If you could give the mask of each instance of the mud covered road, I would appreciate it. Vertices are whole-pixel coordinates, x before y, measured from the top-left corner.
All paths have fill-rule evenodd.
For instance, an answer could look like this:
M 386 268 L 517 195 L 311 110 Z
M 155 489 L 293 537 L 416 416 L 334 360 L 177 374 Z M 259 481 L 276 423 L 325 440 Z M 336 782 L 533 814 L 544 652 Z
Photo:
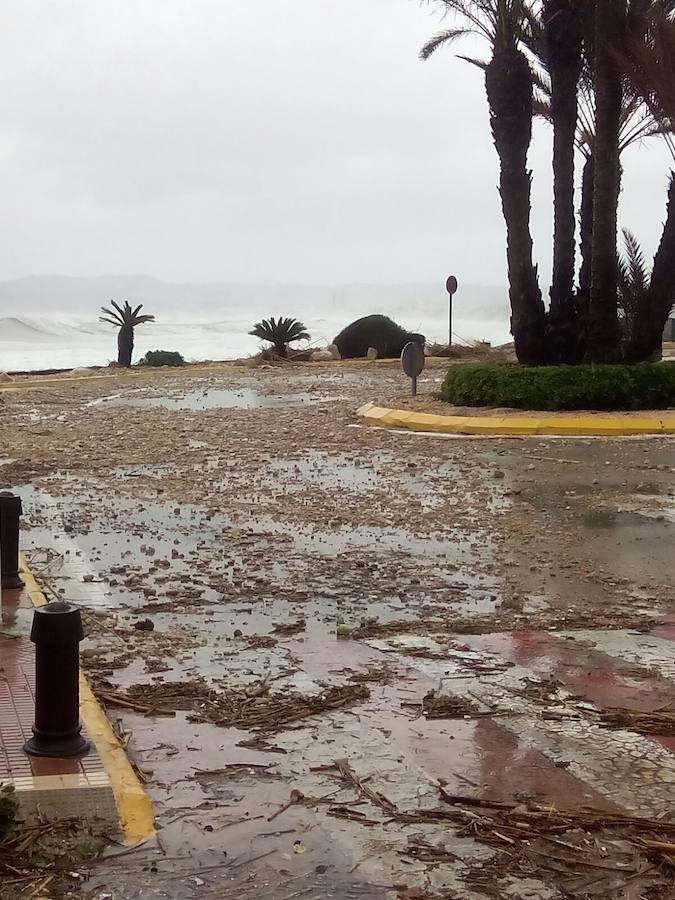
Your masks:
M 671 439 L 479 439 L 396 433 L 359 427 L 353 411 L 364 401 L 402 402 L 406 387 L 395 365 L 317 364 L 287 368 L 217 370 L 55 384 L 38 390 L 3 391 L 0 480 L 24 498 L 24 542 L 34 573 L 48 594 L 80 602 L 85 612 L 83 665 L 146 783 L 157 815 L 158 839 L 148 846 L 94 863 L 82 895 L 100 898 L 289 898 L 669 897 L 668 851 L 648 845 L 675 841 L 668 827 L 675 799 L 675 612 L 672 593 L 675 520 L 675 445 Z M 443 372 L 431 368 L 420 386 L 427 406 Z

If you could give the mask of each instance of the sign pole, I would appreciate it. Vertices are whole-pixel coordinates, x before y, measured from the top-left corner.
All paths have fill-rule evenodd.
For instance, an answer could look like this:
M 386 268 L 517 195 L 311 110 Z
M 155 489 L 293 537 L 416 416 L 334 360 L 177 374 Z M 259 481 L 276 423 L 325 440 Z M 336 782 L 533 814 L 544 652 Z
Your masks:
M 453 295 L 449 293 L 449 335 L 448 346 L 452 345 L 452 333 L 453 315 Z
M 401 364 L 403 372 L 411 379 L 412 389 L 412 396 L 417 396 L 417 386 L 418 378 L 425 368 L 425 358 L 423 346 L 416 342 L 409 342 L 404 347 L 401 356 Z
M 449 337 L 448 346 L 452 346 L 452 337 L 453 333 L 452 329 L 453 321 L 453 296 L 457 290 L 458 286 L 458 282 L 456 276 L 450 275 L 446 282 L 446 290 L 449 296 Z

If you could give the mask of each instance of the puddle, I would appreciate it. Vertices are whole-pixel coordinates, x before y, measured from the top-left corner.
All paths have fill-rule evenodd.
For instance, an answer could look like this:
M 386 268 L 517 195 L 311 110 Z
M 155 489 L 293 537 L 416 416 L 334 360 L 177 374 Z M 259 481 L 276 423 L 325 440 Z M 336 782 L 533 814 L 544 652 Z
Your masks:
M 582 521 L 585 527 L 593 529 L 607 529 L 628 528 L 651 525 L 653 524 L 654 517 L 642 512 L 622 510 L 604 510 L 598 509 L 588 511 L 582 516 Z
M 86 405 L 90 407 L 107 408 L 122 406 L 138 408 L 162 408 L 170 410 L 202 411 L 212 409 L 248 409 L 289 407 L 329 402 L 343 398 L 304 392 L 289 394 L 268 394 L 245 388 L 233 390 L 216 388 L 205 390 L 196 390 L 185 393 L 176 392 L 146 396 L 147 390 L 127 391 L 92 401 Z
M 640 515 L 647 518 L 652 521 L 664 521 L 668 523 L 675 523 L 675 497 L 671 494 L 663 494 L 650 491 L 640 495 L 640 507 L 638 511 Z M 645 502 L 653 503 L 653 507 L 649 509 L 642 508 Z

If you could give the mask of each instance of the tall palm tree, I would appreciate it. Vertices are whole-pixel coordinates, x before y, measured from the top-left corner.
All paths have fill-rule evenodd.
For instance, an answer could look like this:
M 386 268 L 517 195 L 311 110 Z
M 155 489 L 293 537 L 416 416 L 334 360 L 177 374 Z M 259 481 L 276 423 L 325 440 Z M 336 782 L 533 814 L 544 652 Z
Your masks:
M 484 69 L 492 132 L 500 163 L 500 192 L 503 212 L 507 228 L 507 254 L 512 333 L 518 358 L 524 364 L 539 364 L 546 361 L 546 315 L 538 282 L 537 267 L 533 264 L 530 225 L 531 174 L 527 167 L 527 156 L 531 140 L 533 109 L 533 77 L 529 62 L 521 47 L 523 36 L 531 24 L 531 8 L 527 0 L 436 0 L 445 11 L 458 17 L 463 27 L 446 30 L 434 36 L 421 50 L 420 57 L 426 60 L 440 47 L 470 33 L 475 33 L 486 39 L 491 48 L 491 59 L 485 64 L 477 63 Z
M 272 344 L 276 354 L 285 359 L 288 353 L 288 345 L 293 342 L 301 340 L 309 340 L 310 336 L 302 322 L 292 318 L 282 318 L 276 319 L 272 317 L 268 320 L 263 320 L 255 325 L 249 334 Z
M 596 132 L 594 78 L 594 34 L 591 4 L 585 4 L 578 12 L 583 47 L 581 71 L 577 81 L 576 100 L 577 121 L 574 140 L 585 161 L 583 167 L 580 218 L 580 239 L 581 261 L 578 292 L 565 308 L 564 291 L 551 290 L 551 335 L 558 346 L 563 362 L 579 362 L 585 354 L 586 341 L 585 328 L 590 300 L 594 201 L 595 141 Z M 661 127 L 640 95 L 627 80 L 623 79 L 622 90 L 623 96 L 619 132 L 619 156 L 634 143 L 661 132 Z M 555 64 L 547 50 L 544 20 L 539 28 L 533 28 L 531 50 L 541 68 L 535 71 L 535 114 L 549 122 L 555 128 L 561 114 L 560 106 L 555 112 L 552 101 L 552 79 L 550 70 Z M 555 190 L 556 243 L 558 232 L 557 226 L 560 204 L 569 206 L 569 181 L 561 181 L 561 191 Z M 637 4 L 652 0 L 631 0 L 627 20 L 629 34 L 636 30 Z M 568 137 L 564 146 L 569 153 L 569 117 L 560 128 Z M 562 116 L 571 111 L 571 104 L 563 103 Z M 548 9 L 543 4 L 541 16 L 542 21 Z M 559 246 L 557 251 L 564 258 L 564 248 Z M 567 233 L 569 237 L 569 219 L 565 216 Z M 551 29 L 556 20 L 552 18 L 547 26 Z M 564 17 L 558 17 L 558 23 L 566 24 Z M 557 255 L 554 245 L 554 274 Z M 556 168 L 554 137 L 554 174 Z M 675 0 L 666 0 L 674 6 Z
M 621 346 L 617 304 L 618 274 L 617 254 L 618 206 L 620 187 L 619 141 L 623 94 L 621 71 L 615 55 L 616 49 L 623 45 L 625 33 L 626 0 L 594 0 L 594 83 L 595 103 L 594 182 L 592 252 L 590 298 L 587 326 L 588 345 L 587 356 L 589 361 L 603 363 L 615 361 L 619 358 Z
M 618 57 L 624 72 L 633 87 L 642 98 L 659 126 L 658 130 L 664 137 L 675 161 L 675 2 L 671 0 L 654 0 L 644 12 L 640 27 L 634 27 L 625 47 Z M 625 354 L 629 361 L 638 361 L 649 357 L 660 349 L 663 328 L 675 301 L 675 172 L 671 170 L 668 194 L 666 218 L 661 239 L 654 260 L 649 287 L 637 309 L 630 343 Z
M 142 304 L 133 309 L 127 300 L 122 307 L 111 299 L 111 308 L 101 307 L 102 312 L 106 315 L 99 316 L 99 320 L 119 328 L 118 337 L 118 364 L 127 368 L 131 366 L 134 343 L 134 328 L 138 325 L 155 320 L 155 315 L 139 314 Z

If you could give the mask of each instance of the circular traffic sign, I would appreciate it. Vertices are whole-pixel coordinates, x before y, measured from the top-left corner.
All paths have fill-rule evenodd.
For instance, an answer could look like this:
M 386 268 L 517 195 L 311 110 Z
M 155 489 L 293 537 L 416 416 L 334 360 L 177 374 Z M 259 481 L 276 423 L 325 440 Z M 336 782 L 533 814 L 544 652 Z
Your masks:
M 453 295 L 457 291 L 458 287 L 458 283 L 457 278 L 453 275 L 448 277 L 446 284 L 446 290 L 448 294 Z

